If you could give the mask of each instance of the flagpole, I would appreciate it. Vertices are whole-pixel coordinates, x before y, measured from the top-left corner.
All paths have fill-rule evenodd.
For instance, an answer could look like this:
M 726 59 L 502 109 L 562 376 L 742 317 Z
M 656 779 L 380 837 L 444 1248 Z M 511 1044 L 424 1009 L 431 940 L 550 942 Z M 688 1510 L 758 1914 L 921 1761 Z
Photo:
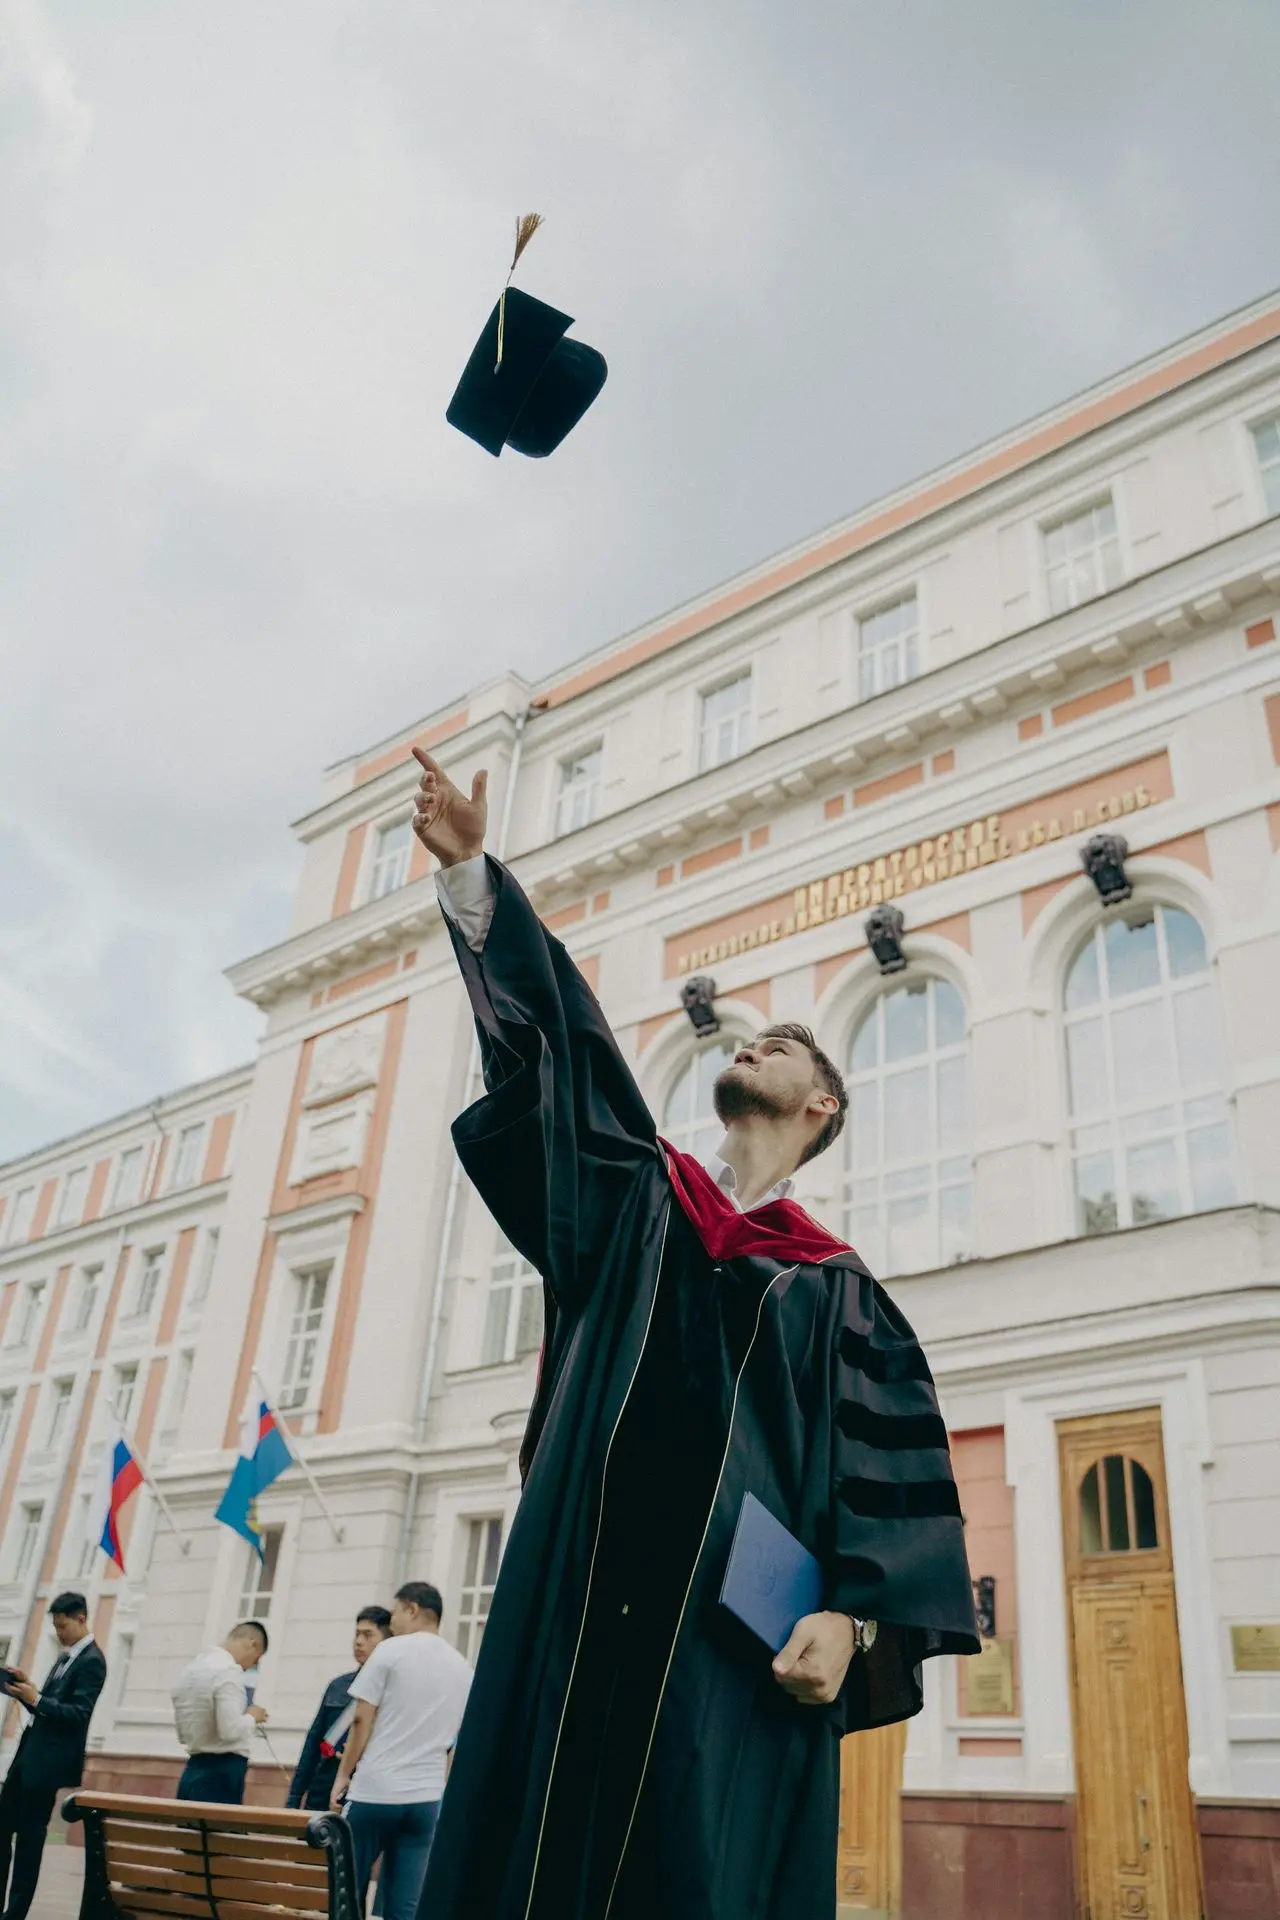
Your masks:
M 335 1542 L 341 1544 L 345 1537 L 345 1530 L 336 1519 L 310 1468 L 297 1447 L 293 1435 L 285 1441 L 293 1461 L 302 1472 L 332 1532 Z M 261 1399 L 275 1420 L 282 1437 L 286 1436 L 287 1430 L 267 1390 L 260 1373 L 255 1365 L 251 1370 L 252 1379 L 257 1385 Z
M 159 1509 L 178 1542 L 183 1556 L 189 1554 L 192 1539 L 180 1530 L 164 1495 L 152 1476 L 138 1448 L 133 1434 L 121 1416 L 117 1402 L 113 1400 L 108 1403 L 129 1446 L 133 1458 L 138 1467 L 144 1483 L 154 1495 Z

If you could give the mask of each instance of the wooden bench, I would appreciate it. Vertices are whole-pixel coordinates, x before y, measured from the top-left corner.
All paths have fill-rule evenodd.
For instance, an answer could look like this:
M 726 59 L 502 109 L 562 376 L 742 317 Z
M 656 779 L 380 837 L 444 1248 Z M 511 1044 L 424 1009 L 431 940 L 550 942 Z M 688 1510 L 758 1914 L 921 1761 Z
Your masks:
M 145 1916 L 186 1916 L 188 1920 L 321 1920 L 360 1920 L 350 1831 L 344 1819 L 334 1814 L 238 1807 L 102 1793 L 77 1793 L 64 1803 L 64 1815 L 85 1826 L 85 1875 L 80 1920 L 138 1920 Z

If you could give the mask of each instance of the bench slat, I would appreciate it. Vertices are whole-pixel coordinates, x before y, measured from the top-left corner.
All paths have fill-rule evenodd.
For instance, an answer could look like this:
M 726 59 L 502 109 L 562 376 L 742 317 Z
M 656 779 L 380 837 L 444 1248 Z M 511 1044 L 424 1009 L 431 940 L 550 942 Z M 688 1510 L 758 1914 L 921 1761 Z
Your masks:
M 323 1855 L 300 1838 L 209 1831 L 207 1835 L 209 1852 L 230 1857 L 314 1866 L 323 1862 Z M 146 1847 L 162 1851 L 202 1853 L 206 1836 L 189 1823 L 186 1827 L 151 1826 L 112 1819 L 103 1823 L 104 1837 L 108 1844 Z
M 187 1916 L 187 1920 L 212 1920 L 213 1910 L 207 1898 L 197 1899 L 169 1893 L 130 1889 L 117 1891 L 113 1888 L 113 1898 L 133 1920 L 138 1916 L 153 1915 Z M 217 1897 L 217 1920 L 266 1920 L 278 1910 L 273 1901 L 251 1902 Z M 318 1915 L 327 1914 L 327 1907 L 312 1910 Z
M 255 1877 L 265 1884 L 327 1887 L 328 1869 L 323 1856 L 309 1849 L 305 1858 L 286 1857 L 278 1860 L 271 1858 L 261 1848 L 256 1855 L 241 1858 L 210 1848 L 218 1876 Z M 190 1847 L 147 1848 L 133 1844 L 123 1845 L 107 1835 L 106 1850 L 109 1866 L 146 1869 L 159 1868 L 189 1872 L 201 1870 L 197 1865 L 203 1858 L 203 1851 L 198 1842 Z
M 250 1901 L 288 1912 L 325 1915 L 328 1911 L 328 1883 L 306 1887 L 213 1874 L 207 1882 L 204 1875 L 192 1871 L 180 1872 L 152 1865 L 134 1866 L 109 1863 L 108 1877 L 114 1894 L 119 1894 L 118 1904 L 130 1905 L 137 1894 L 163 1893 L 206 1901 L 210 1886 L 220 1906 L 224 1900 Z
M 150 1823 L 171 1822 L 176 1825 L 194 1818 L 215 1824 L 221 1831 L 238 1830 L 301 1836 L 313 1815 L 303 1810 L 236 1807 L 215 1803 L 165 1801 L 140 1796 L 75 1792 L 76 1806 L 120 1818 L 139 1818 Z

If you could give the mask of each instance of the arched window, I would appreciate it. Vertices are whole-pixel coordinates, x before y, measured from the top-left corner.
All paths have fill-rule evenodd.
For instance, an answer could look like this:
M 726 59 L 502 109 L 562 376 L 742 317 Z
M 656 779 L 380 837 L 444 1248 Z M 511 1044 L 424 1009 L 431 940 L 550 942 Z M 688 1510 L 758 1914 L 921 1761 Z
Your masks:
M 665 1104 L 662 1132 L 675 1147 L 704 1159 L 713 1152 L 723 1135 L 724 1127 L 715 1114 L 713 1102 L 714 1083 L 721 1071 L 732 1061 L 736 1048 L 734 1043 L 722 1035 L 711 1041 L 701 1043 L 692 1054 L 671 1089 Z
M 968 1080 L 968 1049 L 963 1001 L 946 980 L 916 979 L 879 996 L 854 1032 L 848 1063 L 849 1110 L 846 1128 L 846 1218 L 849 1239 L 873 1270 L 887 1275 L 921 1271 L 965 1259 L 971 1250 L 972 1170 Z
M 1216 1010 L 1204 936 L 1197 922 L 1182 909 L 1159 905 L 1102 921 L 1081 948 L 1066 976 L 1064 1004 L 1077 1232 L 1093 1234 L 1233 1203 L 1235 1196 L 1232 1143 L 1222 1085 Z
M 1079 1489 L 1080 1551 L 1085 1555 L 1153 1550 L 1159 1546 L 1155 1494 L 1152 1481 L 1144 1466 L 1134 1458 L 1111 1453 L 1089 1467 Z

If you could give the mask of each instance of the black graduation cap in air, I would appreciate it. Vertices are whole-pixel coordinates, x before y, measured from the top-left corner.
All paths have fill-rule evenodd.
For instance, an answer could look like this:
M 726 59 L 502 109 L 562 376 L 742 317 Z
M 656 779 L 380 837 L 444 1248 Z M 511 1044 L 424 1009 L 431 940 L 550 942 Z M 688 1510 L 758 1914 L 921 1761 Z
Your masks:
M 597 349 L 565 337 L 573 318 L 509 285 L 509 279 L 468 361 L 446 413 L 447 422 L 497 457 L 505 445 L 529 457 L 544 457 L 554 451 L 594 401 L 607 378 L 607 364 Z M 542 220 L 537 214 L 519 218 L 511 271 Z

